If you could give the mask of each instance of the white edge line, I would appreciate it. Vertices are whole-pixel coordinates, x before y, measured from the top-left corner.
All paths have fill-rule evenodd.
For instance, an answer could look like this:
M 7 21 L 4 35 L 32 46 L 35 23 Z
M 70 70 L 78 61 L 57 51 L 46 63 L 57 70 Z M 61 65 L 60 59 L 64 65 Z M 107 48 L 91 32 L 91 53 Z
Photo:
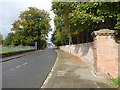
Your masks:
M 28 63 L 26 62 L 21 65 L 26 65 Z
M 15 68 L 17 68 L 22 67 L 20 65 Z
M 98 87 L 96 88 L 100 88 L 97 84 L 96 82 L 95 85 Z
M 43 84 L 41 88 L 45 88 L 45 87 L 49 80 L 52 75 L 52 73 L 54 70 L 58 60 L 58 54 L 57 57 L 56 61 L 51 70 Z
M 96 77 L 96 76 L 92 70 L 92 74 Z
M 15 69 L 12 68 L 8 71 L 13 71 Z

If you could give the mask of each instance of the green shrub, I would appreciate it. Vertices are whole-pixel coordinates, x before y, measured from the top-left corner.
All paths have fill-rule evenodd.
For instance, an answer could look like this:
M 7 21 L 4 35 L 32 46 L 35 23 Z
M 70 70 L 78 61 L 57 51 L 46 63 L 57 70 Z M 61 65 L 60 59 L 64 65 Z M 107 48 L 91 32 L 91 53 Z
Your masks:
M 113 84 L 119 88 L 120 88 L 120 77 L 116 78 L 113 78 L 109 80 L 113 83 Z
M 24 46 L 21 44 L 17 45 L 20 46 Z

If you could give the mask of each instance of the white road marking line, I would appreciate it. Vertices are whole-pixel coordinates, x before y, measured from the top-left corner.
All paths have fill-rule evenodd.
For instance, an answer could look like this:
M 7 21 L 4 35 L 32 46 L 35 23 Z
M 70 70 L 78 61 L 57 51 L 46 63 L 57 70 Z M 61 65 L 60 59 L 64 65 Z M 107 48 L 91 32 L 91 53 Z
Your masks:
M 26 62 L 22 65 L 26 65 L 28 63 Z
M 96 76 L 92 70 L 92 74 L 96 77 Z
M 52 69 L 48 75 L 46 79 L 41 87 L 41 88 L 45 88 L 46 85 L 50 78 L 52 77 L 54 69 L 55 69 L 56 64 L 58 60 L 58 58 L 57 58 L 55 63 L 53 67 L 52 68 Z
M 98 87 L 96 88 L 100 88 L 97 84 L 96 82 L 95 85 Z
M 15 68 L 17 68 L 22 67 L 20 65 Z
M 13 71 L 15 69 L 12 68 L 8 71 Z

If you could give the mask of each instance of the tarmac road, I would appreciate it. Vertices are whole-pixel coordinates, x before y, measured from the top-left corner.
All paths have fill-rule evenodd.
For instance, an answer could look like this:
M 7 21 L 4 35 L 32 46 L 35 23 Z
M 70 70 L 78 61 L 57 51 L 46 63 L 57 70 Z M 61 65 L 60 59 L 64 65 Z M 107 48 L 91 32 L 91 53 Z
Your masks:
M 56 60 L 57 54 L 52 48 L 46 48 L 45 50 L 31 54 L 32 55 L 29 55 L 19 58 L 9 61 L 2 63 L 2 88 L 40 88 L 41 84 L 43 83 L 47 76 L 49 72 L 53 66 Z

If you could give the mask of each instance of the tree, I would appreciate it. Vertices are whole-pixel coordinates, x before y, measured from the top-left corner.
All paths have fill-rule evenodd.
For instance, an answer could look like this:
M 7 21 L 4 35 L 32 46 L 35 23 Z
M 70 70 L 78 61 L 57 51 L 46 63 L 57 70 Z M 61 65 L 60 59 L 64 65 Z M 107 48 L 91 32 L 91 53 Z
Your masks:
M 57 16 L 55 16 L 54 21 L 55 27 L 56 27 L 52 36 L 52 40 L 51 38 L 52 42 L 54 42 L 54 44 L 59 46 L 62 45 L 68 44 L 69 37 L 68 34 L 69 33 L 67 27 L 67 25 L 63 25 L 65 24 L 61 21 L 63 20 Z M 64 30 L 63 31 L 63 29 L 64 29 Z
M 34 42 L 37 41 L 38 43 L 38 49 L 42 48 L 43 47 L 41 43 L 41 40 L 46 40 L 46 36 L 47 37 L 49 32 L 51 31 L 51 27 L 49 23 L 51 19 L 50 20 L 49 13 L 43 10 L 40 10 L 34 7 L 29 7 L 29 10 L 28 10 L 21 12 L 20 17 L 19 15 L 19 20 L 16 20 L 13 24 L 12 23 L 13 27 L 11 30 L 15 31 L 15 36 L 16 36 L 13 41 L 17 44 L 16 45 L 20 44 L 27 45 L 34 45 Z M 18 43 L 19 42 L 21 43 Z
M 119 33 L 116 35 L 116 40 L 117 42 L 120 41 L 120 12 L 117 16 L 117 23 L 115 28 L 119 30 L 115 32 Z
M 69 37 L 72 44 L 72 32 L 70 27 L 71 27 L 69 20 L 69 16 L 68 18 L 69 13 L 71 13 L 74 8 L 72 7 L 70 2 L 65 2 L 67 3 L 62 2 L 58 2 L 57 4 L 57 2 L 53 2 L 52 4 L 52 8 L 53 12 L 57 15 L 56 16 L 54 19 L 55 27 L 57 36 L 56 34 L 56 42 L 57 42 L 61 43 L 58 45 L 61 45 L 68 44 L 69 40 Z
M 72 18 L 70 19 L 71 24 L 76 25 L 77 27 L 77 23 L 78 23 L 80 27 L 77 29 L 76 30 L 79 34 L 77 35 L 82 36 L 86 36 L 86 40 L 84 37 L 83 41 L 91 41 L 90 33 L 94 31 L 95 30 L 104 29 L 102 28 L 113 29 L 111 30 L 116 29 L 115 26 L 118 21 L 117 22 L 117 17 L 120 11 L 119 6 L 120 8 L 120 2 L 93 2 L 95 3 L 91 2 L 78 2 L 74 4 L 77 4 L 73 6 L 75 6 L 75 8 L 73 12 L 69 14 L 69 18 Z M 84 33 L 83 35 L 81 34 Z
M 61 28 L 60 32 L 66 31 L 70 31 L 70 35 L 72 43 L 76 44 L 77 43 L 84 43 L 88 42 L 93 41 L 93 40 L 90 34 L 92 32 L 95 30 L 104 29 L 102 28 L 111 29 L 118 29 L 119 27 L 119 16 L 120 8 L 119 10 L 120 4 L 120 2 L 53 2 L 52 5 L 52 9 L 53 11 L 56 15 L 56 17 L 59 17 L 61 21 L 60 22 L 62 23 L 57 23 L 57 25 L 55 25 L 55 28 L 56 32 L 59 32 L 59 29 Z M 55 20 L 57 18 L 53 19 L 56 21 L 53 22 L 59 22 L 59 18 L 58 20 Z M 55 40 L 57 40 L 57 38 L 56 37 L 60 35 L 58 34 L 56 34 Z M 59 41 L 63 42 L 62 38 Z M 66 25 L 67 29 L 67 30 L 65 28 Z M 59 26 L 61 27 L 57 27 L 58 26 Z M 69 29 L 70 27 L 70 30 Z
M 5 38 L 4 43 L 3 41 L 3 46 L 8 46 L 12 44 L 14 36 L 14 33 L 8 33 L 8 34 Z
M 2 44 L 2 40 L 3 38 L 0 32 L 0 45 Z

